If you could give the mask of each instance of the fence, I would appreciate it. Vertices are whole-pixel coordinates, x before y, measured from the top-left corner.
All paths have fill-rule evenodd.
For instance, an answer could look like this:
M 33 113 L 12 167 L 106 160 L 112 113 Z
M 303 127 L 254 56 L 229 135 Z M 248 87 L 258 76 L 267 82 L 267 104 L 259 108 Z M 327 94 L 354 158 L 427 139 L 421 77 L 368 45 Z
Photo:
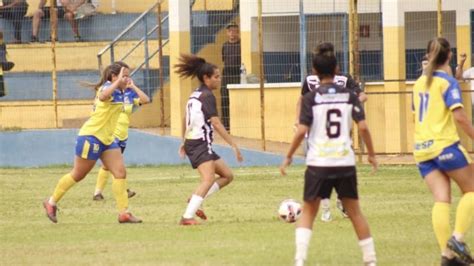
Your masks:
M 366 107 L 369 123 L 373 132 L 377 151 L 384 153 L 407 153 L 411 151 L 410 96 L 411 82 L 420 75 L 421 61 L 428 40 L 440 34 L 449 40 L 453 48 L 453 73 L 460 53 L 469 53 L 465 68 L 470 67 L 474 48 L 474 4 L 470 1 L 430 1 L 334 0 L 315 1 L 305 0 L 247 0 L 235 1 L 198 0 L 190 2 L 190 51 L 223 68 L 222 47 L 229 40 L 227 25 L 234 23 L 240 27 L 240 48 L 227 50 L 237 52 L 226 56 L 234 59 L 234 65 L 227 68 L 224 78 L 225 84 L 233 84 L 215 93 L 221 118 L 242 143 L 254 140 L 264 149 L 270 143 L 287 143 L 291 140 L 296 108 L 302 78 L 311 72 L 311 54 L 319 42 L 332 42 L 335 46 L 340 72 L 351 74 L 364 85 L 369 98 Z M 134 69 L 139 69 L 133 79 L 152 97 L 152 103 L 141 108 L 132 118 L 132 126 L 139 128 L 161 128 L 160 134 L 169 134 L 169 128 L 174 123 L 170 82 L 170 53 L 179 47 L 171 47 L 169 42 L 171 34 L 168 20 L 158 23 L 168 16 L 168 1 L 100 1 L 93 16 L 75 20 L 81 40 L 77 41 L 70 23 L 58 9 L 57 41 L 51 40 L 49 19 L 41 18 L 38 33 L 33 26 L 38 0 L 28 0 L 29 6 L 20 31 L 22 43 L 14 43 L 15 31 L 10 21 L 0 18 L 8 53 L 7 60 L 15 62 L 15 67 L 3 75 L 8 94 L 0 99 L 0 126 L 3 130 L 22 129 L 80 127 L 87 118 L 92 107 L 94 92 L 81 86 L 82 82 L 96 82 L 99 77 L 97 54 L 108 46 L 138 18 L 141 22 L 114 44 L 114 59 L 119 59 L 130 53 L 125 60 Z M 468 83 L 462 82 L 466 100 L 470 99 Z M 241 84 L 241 66 L 246 69 L 246 84 Z M 110 61 L 110 52 L 105 52 L 102 59 L 104 64 Z M 39 42 L 30 43 L 31 36 L 35 34 Z M 146 59 L 149 67 L 140 67 Z M 164 46 L 158 50 L 160 39 Z M 53 70 L 53 57 L 56 63 Z

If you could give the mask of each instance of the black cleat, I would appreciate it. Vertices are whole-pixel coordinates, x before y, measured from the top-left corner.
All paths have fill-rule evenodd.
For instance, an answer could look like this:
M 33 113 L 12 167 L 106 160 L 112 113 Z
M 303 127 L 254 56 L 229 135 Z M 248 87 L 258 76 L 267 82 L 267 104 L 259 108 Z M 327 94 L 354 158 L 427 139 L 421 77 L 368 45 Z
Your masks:
M 454 236 L 448 240 L 447 247 L 451 250 L 457 255 L 458 255 L 460 260 L 468 265 L 474 262 L 471 255 L 469 248 L 466 243 L 456 240 Z
M 128 198 L 131 198 L 135 196 L 136 194 L 137 193 L 129 189 L 127 189 L 127 194 Z
M 450 259 L 446 257 L 442 256 L 441 261 L 441 266 L 466 266 L 471 265 L 462 261 L 457 257 L 454 257 Z

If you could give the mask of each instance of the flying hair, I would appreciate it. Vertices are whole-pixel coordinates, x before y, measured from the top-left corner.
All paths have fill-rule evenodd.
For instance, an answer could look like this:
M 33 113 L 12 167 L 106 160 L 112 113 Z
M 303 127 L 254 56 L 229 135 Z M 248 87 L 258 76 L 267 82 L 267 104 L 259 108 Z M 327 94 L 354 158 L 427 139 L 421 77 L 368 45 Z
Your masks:
M 179 59 L 179 63 L 174 65 L 175 71 L 181 78 L 188 78 L 188 77 L 192 78 L 197 77 L 200 82 L 204 83 L 204 76 L 211 77 L 214 73 L 215 69 L 217 69 L 216 65 L 208 63 L 202 58 L 194 55 L 188 54 L 182 54 Z

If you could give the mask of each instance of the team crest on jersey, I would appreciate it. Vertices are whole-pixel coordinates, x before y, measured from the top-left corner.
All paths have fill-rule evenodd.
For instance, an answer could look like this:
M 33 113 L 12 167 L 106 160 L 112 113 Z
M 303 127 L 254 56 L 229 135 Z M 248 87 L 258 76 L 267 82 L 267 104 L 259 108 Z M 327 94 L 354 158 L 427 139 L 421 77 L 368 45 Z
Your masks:
M 459 99 L 461 98 L 460 94 L 458 90 L 452 90 L 451 93 L 452 98 L 455 99 Z

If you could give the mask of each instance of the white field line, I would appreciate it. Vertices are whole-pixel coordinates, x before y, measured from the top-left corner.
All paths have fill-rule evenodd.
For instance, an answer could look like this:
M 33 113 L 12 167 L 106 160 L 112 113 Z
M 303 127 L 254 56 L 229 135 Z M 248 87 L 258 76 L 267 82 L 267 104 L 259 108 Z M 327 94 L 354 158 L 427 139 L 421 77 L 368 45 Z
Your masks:
M 180 175 L 176 175 L 170 176 L 171 175 L 159 176 L 155 176 L 143 178 L 137 178 L 141 181 L 167 180 L 188 179 L 192 179 L 199 178 L 199 174 L 186 174 L 179 176 Z M 280 172 L 278 170 L 272 171 L 256 171 L 240 170 L 236 170 L 238 171 L 234 171 L 234 178 L 238 178 L 240 176 L 249 176 L 256 175 L 254 176 L 265 175 L 276 175 L 280 176 Z M 304 170 L 287 170 L 287 174 L 304 174 Z M 132 179 L 135 177 L 131 177 Z

